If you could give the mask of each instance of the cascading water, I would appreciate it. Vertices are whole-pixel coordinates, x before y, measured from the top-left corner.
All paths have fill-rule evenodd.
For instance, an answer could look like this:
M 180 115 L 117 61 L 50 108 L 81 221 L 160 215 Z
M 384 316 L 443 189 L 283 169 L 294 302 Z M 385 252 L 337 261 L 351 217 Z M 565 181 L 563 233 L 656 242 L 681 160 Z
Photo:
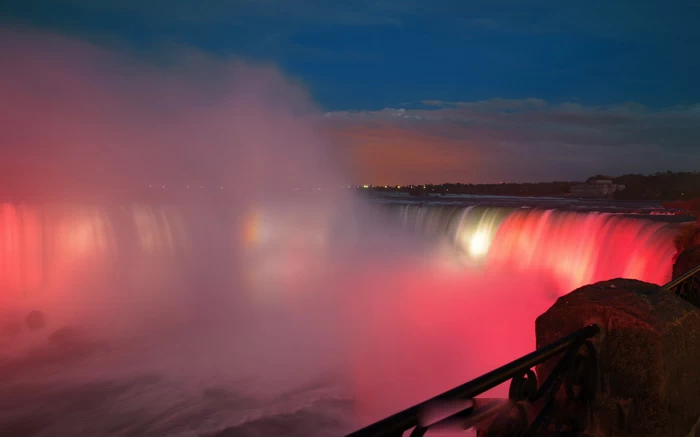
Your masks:
M 185 435 L 194 429 L 199 436 L 227 426 L 256 426 L 255 417 L 291 417 L 301 408 L 310 410 L 311 420 L 322 420 L 326 412 L 317 413 L 316 403 L 331 402 L 335 386 L 305 387 L 325 377 L 326 362 L 340 353 L 326 336 L 335 336 L 332 321 L 324 320 L 325 313 L 311 308 L 324 298 L 309 298 L 324 272 L 323 255 L 328 240 L 329 210 L 315 202 L 305 202 L 303 207 L 276 202 L 237 208 L 231 205 L 0 205 L 0 379 L 3 383 L 0 398 L 20 397 L 25 400 L 0 409 L 0 434 L 13 427 L 17 416 L 29 422 L 36 420 L 31 405 L 42 405 L 58 418 L 46 427 L 49 435 L 81 435 L 86 428 L 97 429 L 96 435 Z M 102 402 L 110 403 L 111 418 L 95 421 L 83 410 L 66 410 L 45 404 L 53 390 L 63 390 L 68 398 L 80 399 L 79 387 L 103 387 Z M 75 327 L 87 343 L 105 343 L 107 354 L 98 348 L 85 355 L 84 361 L 58 367 L 53 361 L 73 352 L 56 350 L 50 337 L 64 327 Z M 120 414 L 142 401 L 146 403 L 131 429 L 111 431 Z M 48 323 L 42 331 L 30 332 L 22 321 L 30 310 L 42 310 Z M 119 406 L 112 384 L 116 382 L 131 394 L 129 405 Z M 242 397 L 246 408 L 229 408 Z M 49 389 L 26 389 L 38 381 Z M 286 357 L 284 370 L 278 367 L 279 357 Z M 135 381 L 151 377 L 144 387 Z
M 187 260 L 192 258 L 193 245 L 185 214 L 168 207 L 122 206 L 101 207 L 97 206 L 51 205 L 38 206 L 5 204 L 0 207 L 0 233 L 3 237 L 0 241 L 0 305 L 5 312 L 13 308 L 18 312 L 41 309 L 50 313 L 53 324 L 67 323 L 76 318 L 97 322 L 108 319 L 102 311 L 107 305 L 115 315 L 135 306 L 155 317 L 161 311 L 166 312 L 181 294 L 175 291 L 187 283 L 186 270 Z M 217 223 L 205 211 L 197 215 L 203 233 L 224 230 L 223 222 Z M 6 317 L 4 323 L 13 322 Z M 122 328 L 133 324 L 124 323 Z
M 366 424 L 444 391 L 534 350 L 534 320 L 560 296 L 588 283 L 619 277 L 627 277 L 662 284 L 670 279 L 677 225 L 602 213 L 577 213 L 553 210 L 421 205 L 412 203 L 401 205 L 380 205 L 379 210 L 388 214 L 389 221 L 400 222 L 404 228 L 448 248 L 433 254 L 450 260 L 430 268 L 409 263 L 393 272 L 389 268 L 373 278 L 375 294 L 363 301 L 363 330 L 367 330 L 362 346 L 355 354 L 357 390 L 364 401 L 360 422 Z M 508 388 L 499 386 L 486 396 L 506 397 Z M 392 289 L 389 297 L 381 289 Z
M 275 280 L 298 278 L 296 261 L 304 261 L 311 252 L 328 244 L 330 220 L 326 209 L 317 206 L 291 209 L 281 204 L 265 208 L 252 206 L 243 212 L 231 206 L 195 205 L 168 206 L 158 205 L 87 206 L 83 205 L 45 205 L 41 206 L 2 204 L 0 208 L 0 301 L 5 306 L 20 302 L 45 301 L 48 295 L 65 293 L 98 274 L 101 281 L 118 283 L 123 293 L 135 289 L 145 296 L 155 290 L 170 289 L 187 280 L 188 270 L 200 270 L 207 265 L 210 273 L 223 266 L 228 274 L 235 267 L 245 265 L 244 271 L 235 273 L 247 288 L 255 287 L 264 280 L 274 285 Z
M 358 425 L 405 407 L 530 351 L 534 344 L 528 325 L 560 295 L 589 282 L 625 276 L 663 284 L 669 278 L 676 226 L 614 215 L 498 208 L 405 206 L 389 209 L 405 227 L 429 237 L 427 244 L 408 243 L 404 251 L 390 230 L 371 228 L 385 216 L 372 213 L 361 217 L 362 227 L 356 227 L 359 210 L 337 210 L 321 205 L 276 202 L 233 212 L 231 207 L 193 206 L 36 206 L 4 204 L 0 209 L 0 300 L 5 310 L 18 303 L 22 310 L 45 309 L 55 329 L 57 321 L 101 322 L 114 331 L 146 332 L 162 319 L 174 326 L 191 319 L 192 311 L 204 315 L 195 322 L 201 327 L 217 314 L 234 322 L 218 349 L 225 351 L 233 347 L 246 351 L 246 367 L 235 372 L 255 375 L 281 356 L 297 376 L 313 362 L 324 362 L 326 352 L 344 364 L 331 366 L 350 379 L 359 410 Z M 452 248 L 448 252 L 430 249 L 435 238 L 446 240 Z M 157 354 L 182 359 L 164 344 Z M 267 309 L 252 319 L 253 302 Z M 206 360 L 208 367 L 223 360 L 217 353 Z M 178 347 L 207 344 L 198 337 Z M 286 340 L 275 346 L 283 328 Z M 192 355 L 213 353 L 196 348 Z M 290 356 L 301 356 L 295 368 Z M 176 338 L 190 338 L 187 329 Z M 428 370 L 432 376 L 417 379 Z
M 673 241 L 679 230 L 678 225 L 607 213 L 582 213 L 554 210 L 546 210 L 418 205 L 408 204 L 397 207 L 399 217 L 406 228 L 434 237 L 445 238 L 468 260 L 484 263 L 492 268 L 502 268 L 505 274 L 513 269 L 534 272 L 543 271 L 552 274 L 561 282 L 563 289 L 572 290 L 582 285 L 618 277 L 630 278 L 660 284 L 670 281 L 672 261 L 676 251 Z
M 521 211 L 510 214 L 501 224 L 494 235 L 486 262 L 499 266 L 530 270 L 544 270 L 552 273 L 561 283 L 564 290 L 571 290 L 590 283 L 621 277 L 640 280 L 662 285 L 670 281 L 673 258 L 676 252 L 673 241 L 678 232 L 677 225 L 599 213 L 582 214 L 556 211 Z

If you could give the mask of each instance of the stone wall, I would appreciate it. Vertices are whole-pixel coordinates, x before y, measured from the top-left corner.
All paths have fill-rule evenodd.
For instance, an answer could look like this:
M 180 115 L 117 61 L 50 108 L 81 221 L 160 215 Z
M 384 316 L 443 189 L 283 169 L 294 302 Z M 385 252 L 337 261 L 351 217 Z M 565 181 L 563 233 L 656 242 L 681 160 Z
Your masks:
M 617 279 L 582 287 L 561 298 L 536 321 L 537 346 L 541 347 L 587 325 L 594 323 L 600 325 L 601 333 L 591 341 L 597 356 L 596 392 L 587 411 L 578 411 L 585 428 L 583 435 L 614 437 L 683 437 L 692 433 L 700 415 L 700 310 L 674 294 L 656 285 L 632 280 Z M 540 382 L 550 373 L 556 359 L 536 368 Z M 558 403 L 564 404 L 563 389 Z

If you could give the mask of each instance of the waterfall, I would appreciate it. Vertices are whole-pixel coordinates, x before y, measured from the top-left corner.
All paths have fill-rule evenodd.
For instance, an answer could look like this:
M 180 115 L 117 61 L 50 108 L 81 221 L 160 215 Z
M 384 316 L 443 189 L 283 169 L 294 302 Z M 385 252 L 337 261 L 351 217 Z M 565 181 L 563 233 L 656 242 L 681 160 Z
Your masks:
M 478 261 L 490 267 L 502 267 L 505 275 L 511 269 L 534 272 L 543 271 L 552 274 L 570 289 L 594 282 L 622 277 L 662 284 L 670 280 L 672 261 L 676 251 L 673 242 L 680 225 L 631 217 L 619 214 L 590 212 L 584 213 L 555 210 L 446 206 L 427 206 L 408 204 L 388 207 L 391 214 L 397 213 L 404 227 L 418 233 L 450 242 L 459 254 L 472 261 Z

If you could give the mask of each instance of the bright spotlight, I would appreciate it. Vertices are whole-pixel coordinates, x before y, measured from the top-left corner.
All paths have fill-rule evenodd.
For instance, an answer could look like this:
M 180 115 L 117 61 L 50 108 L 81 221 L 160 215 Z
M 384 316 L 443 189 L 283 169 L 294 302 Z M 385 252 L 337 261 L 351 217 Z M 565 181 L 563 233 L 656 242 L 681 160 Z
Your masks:
M 472 236 L 469 243 L 469 252 L 472 257 L 482 257 L 486 255 L 488 251 L 490 245 L 489 236 L 486 232 L 480 231 L 476 231 Z

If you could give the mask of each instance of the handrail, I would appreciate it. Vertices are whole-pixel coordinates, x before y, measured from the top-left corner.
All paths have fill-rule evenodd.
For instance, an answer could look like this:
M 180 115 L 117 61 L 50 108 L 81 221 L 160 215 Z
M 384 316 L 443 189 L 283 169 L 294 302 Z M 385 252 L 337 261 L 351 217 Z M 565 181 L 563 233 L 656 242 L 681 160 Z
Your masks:
M 698 265 L 663 286 L 663 288 L 674 293 L 678 296 L 695 306 L 700 308 L 700 265 Z
M 412 436 L 422 436 L 430 428 L 458 421 L 462 423 L 473 423 L 478 419 L 475 411 L 479 403 L 474 401 L 475 397 L 511 379 L 511 399 L 516 392 L 516 401 L 536 402 L 546 396 L 550 397 L 544 406 L 540 406 L 540 412 L 532 423 L 527 423 L 528 432 L 536 431 L 547 419 L 545 416 L 552 405 L 554 393 L 559 389 L 568 367 L 578 350 L 591 338 L 600 332 L 598 325 L 589 325 L 552 343 L 468 382 L 351 433 L 346 437 L 398 437 L 410 429 L 414 429 Z M 431 404 L 461 400 L 472 400 L 472 406 L 430 425 L 421 424 L 420 416 Z M 694 285 L 687 282 L 700 274 L 700 264 L 677 278 L 664 285 L 664 289 L 674 291 L 682 297 L 687 298 L 687 287 Z M 530 369 L 565 352 L 563 358 L 557 363 L 549 377 L 538 389 L 535 375 Z M 535 394 L 529 386 L 530 393 L 522 393 L 518 399 L 517 391 L 523 391 L 525 385 L 534 383 Z M 493 408 L 493 404 L 489 404 L 489 414 L 497 412 L 498 408 Z M 588 359 L 595 351 L 588 345 Z
M 691 269 L 682 275 L 663 286 L 666 290 L 672 290 L 697 274 L 700 273 L 700 265 L 699 265 Z
M 346 437 L 364 437 L 401 436 L 403 432 L 424 426 L 420 423 L 420 415 L 430 404 L 447 401 L 471 400 L 477 396 L 511 379 L 515 382 L 518 377 L 523 377 L 535 366 L 565 352 L 568 358 L 572 351 L 576 353 L 585 342 L 599 333 L 600 329 L 597 325 L 589 325 L 552 343 L 468 382 L 406 409 L 350 434 Z M 562 380 L 548 384 L 549 380 L 541 386 L 551 388 L 555 383 L 557 390 Z M 428 427 L 425 427 L 418 435 L 422 435 Z M 456 413 L 464 415 L 465 412 Z

